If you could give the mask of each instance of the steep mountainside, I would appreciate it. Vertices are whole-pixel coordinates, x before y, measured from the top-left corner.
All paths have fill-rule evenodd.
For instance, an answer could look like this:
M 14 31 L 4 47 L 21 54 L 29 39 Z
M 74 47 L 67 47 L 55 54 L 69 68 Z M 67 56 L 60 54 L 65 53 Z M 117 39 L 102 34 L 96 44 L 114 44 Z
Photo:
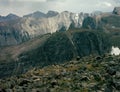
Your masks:
M 110 34 L 111 41 L 113 46 L 117 46 L 120 47 L 120 40 L 117 39 L 120 39 L 120 16 L 118 15 L 112 15 L 110 16 L 102 17 L 101 22 L 102 28 L 106 33 Z
M 78 13 L 74 13 L 66 11 L 59 13 L 54 11 L 50 11 L 45 14 L 38 11 L 21 17 L 11 14 L 5 17 L 0 16 L 0 92 L 120 92 L 120 56 L 115 56 L 111 54 L 111 50 L 115 52 L 115 50 L 118 52 L 120 45 L 120 17 L 119 12 L 120 8 L 116 7 L 113 12 L 114 13 L 109 13 L 95 12 L 91 14 Z
M 94 29 L 105 31 L 109 31 L 109 29 L 107 28 L 115 29 L 119 27 L 120 27 L 119 23 L 120 17 L 119 15 L 113 12 L 113 14 L 111 13 L 94 13 L 90 14 L 84 13 L 74 13 L 67 11 L 62 12 L 60 13 L 53 11 L 47 11 L 49 12 L 45 14 L 41 12 L 38 11 L 33 13 L 23 16 L 25 17 L 20 18 L 15 15 L 11 14 L 3 18 L 3 21 L 1 18 L 0 27 L 0 46 L 14 45 L 19 44 L 30 39 L 35 37 L 41 35 L 48 33 L 53 33 L 57 31 L 65 31 L 69 29 L 81 28 Z M 117 8 L 117 12 L 119 12 L 119 8 Z M 9 20 L 10 21 L 5 21 L 5 20 Z M 13 41 L 12 42 L 12 43 L 9 42 Z
M 96 29 L 97 25 L 95 24 L 97 24 L 95 18 L 91 17 L 87 16 L 89 17 L 86 17 L 83 21 L 82 27 L 84 28 L 91 29 Z
M 16 20 L 9 21 L 5 22 L 7 21 L 3 22 L 0 22 L 0 47 L 3 46 L 15 45 L 21 43 L 30 39 L 29 35 L 28 34 L 28 33 L 21 31 L 21 27 L 16 25 L 18 24 L 18 22 L 22 19 L 14 19 Z
M 0 42 L 1 42 L 0 46 L 13 45 L 18 44 L 27 40 L 35 37 L 41 35 L 48 33 L 52 33 L 63 29 L 64 27 L 64 30 L 68 30 L 71 24 L 74 24 L 75 29 L 76 28 L 80 28 L 82 26 L 82 22 L 86 16 L 85 14 L 79 14 L 73 13 L 66 11 L 61 13 L 53 12 L 55 11 L 50 11 L 46 14 L 45 14 L 41 12 L 38 11 L 31 14 L 27 15 L 26 15 L 23 17 L 19 19 L 14 18 L 15 19 L 7 22 L 0 22 L 0 26 L 1 38 Z M 7 16 L 7 18 L 11 19 L 13 18 L 12 15 L 8 15 L 10 16 Z M 6 42 L 6 38 L 13 42 L 12 44 L 7 41 Z M 10 34 L 8 35 L 2 35 L 4 34 Z M 15 36 L 14 34 L 15 32 Z
M 101 55 L 105 53 L 109 53 L 111 49 L 111 45 L 114 46 L 120 47 L 120 26 L 119 24 L 120 16 L 115 14 L 110 14 L 106 13 L 95 16 L 90 16 L 87 14 L 82 14 L 84 13 L 77 14 L 66 11 L 63 12 L 58 14 L 55 12 L 53 16 L 49 11 L 46 15 L 50 15 L 49 17 L 45 18 L 36 18 L 32 16 L 20 18 L 13 21 L 4 22 L 0 22 L 0 77 L 2 78 L 8 76 L 12 76 L 12 75 L 24 73 L 30 69 L 34 68 L 35 67 L 42 67 L 50 64 L 66 62 L 71 60 L 77 57 L 81 57 L 88 56 L 92 54 L 99 55 Z M 4 47 L 8 45 L 14 45 L 16 46 L 12 46 Z M 45 35 L 42 34 L 47 34 Z
M 41 19 L 32 17 L 27 18 L 23 18 L 20 24 L 23 30 L 27 32 L 30 36 L 31 37 L 33 37 L 41 34 L 52 33 L 58 31 L 62 28 L 64 27 L 66 31 L 67 30 L 68 30 L 72 22 L 73 23 L 74 23 L 76 28 L 80 28 L 82 26 L 82 22 L 84 18 L 84 15 L 77 14 L 66 11 L 64 12 L 63 12 L 53 17 L 45 18 L 39 18 Z M 49 12 L 50 16 L 51 16 L 51 15 Z M 47 15 L 48 17 L 48 14 Z
M 106 13 L 102 13 L 102 14 L 95 16 L 91 17 L 93 16 L 89 17 L 91 16 L 85 18 L 83 22 L 82 28 L 89 29 L 96 29 L 98 31 L 102 31 L 108 34 L 110 37 L 112 45 L 115 46 L 120 47 L 120 40 L 117 39 L 120 39 L 120 15 Z
M 105 12 L 96 14 L 93 13 L 91 16 L 86 17 L 83 22 L 83 26 L 81 27 L 91 29 L 96 29 L 105 31 L 109 31 L 109 29 L 113 30 L 113 32 L 115 28 L 116 29 L 120 27 L 119 23 L 120 25 L 119 21 L 120 23 L 120 14 L 119 16 L 120 7 L 115 7 L 112 13 L 107 12 L 109 13 L 103 13 Z
M 47 35 L 40 36 L 35 38 L 23 43 L 23 44 L 13 46 L 5 47 L 0 48 L 0 78 L 4 77 L 8 77 L 12 75 L 17 74 L 24 73 L 26 69 L 29 69 L 25 66 L 27 65 L 24 66 L 22 63 L 22 62 L 17 61 L 19 60 L 18 57 L 21 53 L 23 53 L 34 50 L 35 49 L 42 46 L 46 41 L 49 37 L 51 35 L 49 34 L 45 34 Z M 28 66 L 29 66 L 30 69 L 31 64 L 30 66 L 30 62 Z
M 33 39 L 33 41 L 27 42 L 17 46 L 13 46 L 1 49 L 1 54 L 0 75 L 1 78 L 7 76 L 15 75 L 16 74 L 20 74 L 25 72 L 35 67 L 42 67 L 51 64 L 66 62 L 71 60 L 77 57 L 77 56 L 80 57 L 87 56 L 91 54 L 101 55 L 105 53 L 107 53 L 111 50 L 111 46 L 107 34 L 100 32 L 94 31 L 76 30 L 70 31 L 71 30 L 64 32 L 57 32 L 51 35 L 49 34 L 39 38 Z
M 47 63 L 47 64 L 50 63 L 50 64 L 55 62 L 57 63 L 61 62 L 68 61 L 77 56 L 83 57 L 91 54 L 96 54 L 100 55 L 102 54 L 110 51 L 111 47 L 108 36 L 107 37 L 105 33 L 101 33 L 93 31 L 84 31 L 82 32 L 70 32 L 72 33 L 67 32 L 65 33 L 61 32 L 55 33 L 48 38 L 48 39 L 42 47 L 36 49 L 36 50 L 25 53 L 20 56 L 21 60 L 19 61 L 26 61 L 31 62 L 31 63 L 36 61 L 35 65 L 36 64 L 41 62 L 41 66 L 43 63 L 43 65 Z M 40 56 L 42 57 L 39 57 Z M 22 57 L 24 58 L 21 58 Z

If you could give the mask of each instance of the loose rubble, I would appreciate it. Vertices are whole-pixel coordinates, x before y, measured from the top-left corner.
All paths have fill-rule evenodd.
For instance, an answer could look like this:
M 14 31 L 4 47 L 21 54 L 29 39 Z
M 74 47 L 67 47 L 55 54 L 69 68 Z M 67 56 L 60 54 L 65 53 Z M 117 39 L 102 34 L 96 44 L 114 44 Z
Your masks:
M 31 70 L 24 74 L 19 76 L 12 76 L 11 78 L 1 79 L 0 80 L 0 92 L 120 92 L 120 56 L 113 56 L 109 55 L 99 56 L 92 56 L 92 55 L 88 57 L 85 57 L 70 61 L 71 62 L 66 62 L 63 64 L 56 65 L 58 64 L 56 64 L 47 66 L 41 69 L 35 69 Z

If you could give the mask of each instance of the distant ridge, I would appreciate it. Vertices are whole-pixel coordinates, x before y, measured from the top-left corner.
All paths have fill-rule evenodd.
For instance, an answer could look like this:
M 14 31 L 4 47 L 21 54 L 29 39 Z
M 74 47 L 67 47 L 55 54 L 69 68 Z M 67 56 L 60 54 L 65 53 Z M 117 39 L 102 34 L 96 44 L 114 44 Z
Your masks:
M 76 29 L 84 28 L 91 29 L 98 29 L 104 31 L 110 31 L 105 28 L 108 27 L 119 27 L 119 16 L 114 16 L 119 14 L 119 7 L 115 7 L 114 11 L 113 9 L 113 14 L 111 13 L 106 13 L 98 11 L 91 14 L 87 13 L 75 13 L 67 11 L 62 11 L 64 12 L 59 13 L 55 11 L 48 11 L 46 14 L 42 12 L 38 11 L 35 12 L 27 15 L 25 15 L 22 17 L 20 17 L 14 14 L 10 14 L 6 16 L 0 16 L 0 47 L 3 46 L 9 46 L 19 44 L 23 42 L 27 41 L 32 38 L 34 38 L 41 35 L 49 33 L 51 33 L 51 34 L 58 31 L 65 31 L 73 28 L 73 29 L 77 28 Z M 106 18 L 109 17 L 109 19 Z M 111 25 L 108 25 L 109 24 Z
M 15 20 L 20 18 L 20 17 L 14 14 L 11 13 L 6 16 L 0 16 L 0 22 L 3 22 Z

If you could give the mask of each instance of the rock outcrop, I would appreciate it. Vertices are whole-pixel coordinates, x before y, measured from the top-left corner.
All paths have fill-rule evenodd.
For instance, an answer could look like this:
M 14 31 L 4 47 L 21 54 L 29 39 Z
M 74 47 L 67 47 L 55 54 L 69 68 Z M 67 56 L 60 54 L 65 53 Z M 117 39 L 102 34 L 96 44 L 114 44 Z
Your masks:
M 120 15 L 120 7 L 115 7 L 113 11 L 113 15 L 114 14 Z
M 50 11 L 46 14 L 45 14 L 41 12 L 38 11 L 31 14 L 27 15 L 24 16 L 24 17 L 17 19 L 16 20 L 16 16 L 14 21 L 12 20 L 8 22 L 2 22 L 1 21 L 0 26 L 2 26 L 0 31 L 1 31 L 1 34 L 3 34 L 2 32 L 10 33 L 12 33 L 10 34 L 15 36 L 12 36 L 13 42 L 13 44 L 10 44 L 4 40 L 1 40 L 5 42 L 3 43 L 2 41 L 2 46 L 9 45 L 15 45 L 17 42 L 17 44 L 21 43 L 23 39 L 25 40 L 29 38 L 34 38 L 34 37 L 48 33 L 53 33 L 57 31 L 64 31 L 69 29 L 71 24 L 74 24 L 75 29 L 76 28 L 80 28 L 82 25 L 82 23 L 84 19 L 87 16 L 84 14 L 78 13 L 78 14 L 66 11 L 59 13 L 54 11 Z M 8 36 L 1 35 L 2 39 L 6 39 L 6 36 L 9 40 L 10 39 L 12 38 Z M 21 41 L 17 41 L 15 37 L 16 36 L 20 36 L 16 38 L 20 38 Z M 12 15 L 8 15 L 7 18 L 13 19 Z M 15 34 L 15 35 L 11 32 L 17 33 L 19 34 Z M 5 27 L 5 29 L 2 29 L 2 27 Z M 6 27 L 7 25 L 7 29 Z
M 22 19 L 21 23 L 18 25 L 21 25 L 22 29 L 23 30 L 27 32 L 30 36 L 31 37 L 32 37 L 43 34 L 49 33 L 53 33 L 57 31 L 61 30 L 62 26 L 63 28 L 64 26 L 65 30 L 68 30 L 71 24 L 74 23 L 74 25 L 76 28 L 80 28 L 82 25 L 82 23 L 84 19 L 84 13 L 83 15 L 69 12 L 68 11 L 64 11 L 64 12 L 57 14 L 56 12 L 56 16 L 54 15 L 55 16 L 51 15 L 54 17 L 42 18 L 26 17 Z M 48 11 L 47 16 L 51 16 L 50 11 L 49 13 Z
M 40 68 L 35 68 L 22 75 L 19 76 L 19 75 L 11 77 L 4 79 L 0 79 L 0 91 L 3 92 L 14 92 L 12 91 L 19 92 L 61 92 L 120 92 L 120 65 L 119 61 L 120 59 L 118 55 L 118 57 L 106 55 L 104 56 L 91 56 L 82 58 L 79 60 L 78 61 L 74 60 L 71 61 L 66 63 L 58 64 L 47 66 L 43 68 L 39 69 Z M 100 59 L 97 58 L 99 57 Z
M 6 23 L 6 21 L 2 22 L 0 22 L 0 47 L 3 46 L 16 45 L 25 41 L 29 40 L 29 36 L 27 32 L 26 34 L 25 30 L 24 32 L 22 31 L 20 26 L 16 26 L 18 22 L 19 21 L 22 19 L 15 19 L 13 22 L 13 19 L 11 23 L 11 21 L 7 21 Z

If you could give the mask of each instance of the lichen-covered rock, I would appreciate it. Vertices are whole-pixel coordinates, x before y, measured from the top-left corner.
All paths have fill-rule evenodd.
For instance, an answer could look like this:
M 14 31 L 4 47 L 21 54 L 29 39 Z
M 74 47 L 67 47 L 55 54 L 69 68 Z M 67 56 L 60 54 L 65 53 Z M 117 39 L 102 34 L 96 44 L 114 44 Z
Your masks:
M 105 59 L 107 58 L 103 57 L 102 60 L 98 67 L 95 67 L 91 65 L 95 62 L 97 62 L 96 57 L 97 56 L 88 56 L 90 57 L 83 57 L 82 59 L 81 59 L 78 61 L 73 61 L 64 63 L 57 65 L 58 64 L 44 67 L 42 69 L 36 68 L 38 69 L 34 69 L 22 75 L 15 77 L 15 76 L 8 78 L 0 79 L 0 86 L 2 91 L 5 92 L 27 92 L 39 92 L 37 91 L 44 92 L 91 92 L 89 91 L 94 92 L 119 92 L 120 90 L 120 82 L 118 77 L 115 76 L 120 74 L 118 74 L 118 73 L 120 69 L 120 65 L 118 60 L 118 57 L 113 56 L 114 63 L 118 63 L 111 67 L 114 69 L 117 68 L 117 72 L 116 75 L 111 75 L 108 73 L 106 73 L 106 67 L 102 64 L 107 64 L 108 66 L 110 62 Z M 85 69 L 83 69 L 83 66 L 85 66 Z M 36 78 L 38 79 L 39 77 L 39 80 L 36 80 Z M 81 73 L 80 70 L 83 70 Z M 107 57 L 109 57 L 108 55 Z M 84 61 L 83 60 L 83 59 L 84 58 Z M 12 87 L 11 85 L 12 83 Z

